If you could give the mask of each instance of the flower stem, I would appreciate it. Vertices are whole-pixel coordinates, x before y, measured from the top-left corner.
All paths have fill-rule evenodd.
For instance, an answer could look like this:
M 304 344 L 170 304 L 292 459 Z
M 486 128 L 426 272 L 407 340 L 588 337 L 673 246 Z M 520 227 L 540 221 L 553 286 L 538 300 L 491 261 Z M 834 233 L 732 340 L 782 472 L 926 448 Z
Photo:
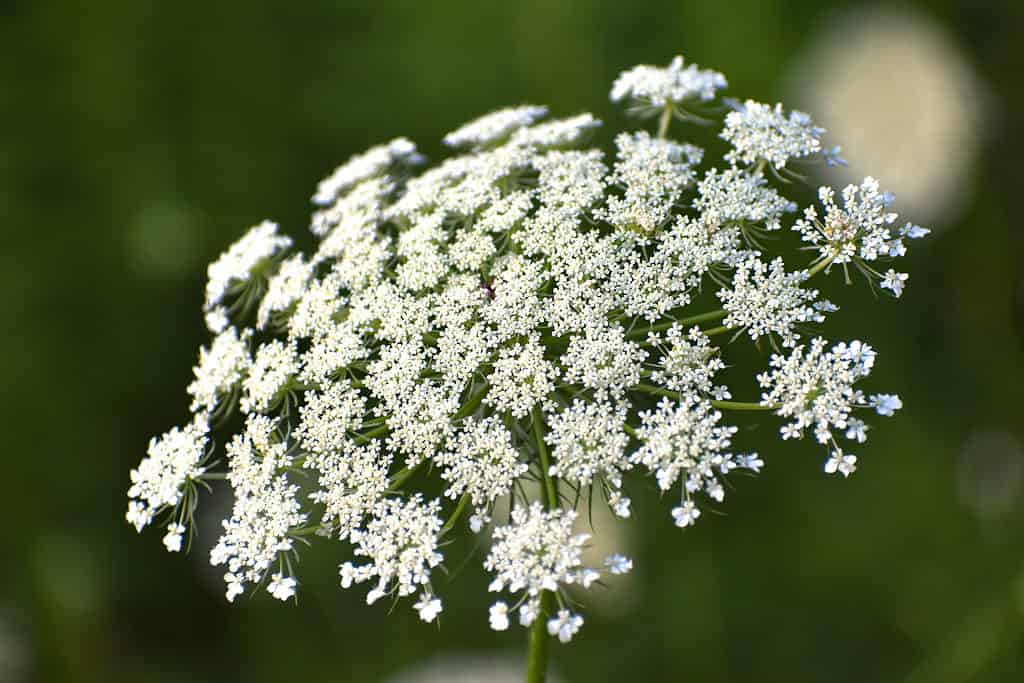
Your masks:
M 772 404 L 768 405 L 764 405 L 754 402 L 743 402 L 723 400 L 712 400 L 711 403 L 716 408 L 727 410 L 752 411 L 771 411 L 776 410 L 779 406 Z
M 683 318 L 678 321 L 680 325 L 687 325 L 697 323 L 710 321 L 725 317 L 728 312 L 724 309 L 719 309 L 710 312 L 689 317 Z
M 728 313 L 723 309 L 713 311 L 675 320 L 669 320 L 641 328 L 632 330 L 625 337 L 632 339 L 642 338 L 646 336 L 648 332 L 654 332 L 666 330 L 677 324 L 683 326 L 716 320 L 725 317 Z
M 538 408 L 534 406 L 532 417 L 534 434 L 539 455 L 545 489 L 547 506 L 549 510 L 554 510 L 558 508 L 559 504 L 556 483 L 549 473 L 550 467 L 550 460 L 547 448 L 544 439 L 542 417 Z
M 376 437 L 387 433 L 390 428 L 386 423 L 364 432 L 353 432 L 356 438 L 363 441 L 369 441 Z
M 679 392 L 661 388 L 656 386 L 643 383 L 639 383 L 632 386 L 631 389 L 654 395 L 677 399 L 679 398 Z
M 439 536 L 442 536 L 448 533 L 456 524 L 462 515 L 470 499 L 470 494 L 467 492 L 461 497 L 455 510 L 451 516 L 441 529 Z
M 388 490 L 397 491 L 418 470 L 421 463 L 419 463 L 412 467 L 405 467 L 391 477 L 389 481 Z
M 666 103 L 660 118 L 657 136 L 661 140 L 666 138 L 672 115 L 672 111 L 671 104 Z
M 722 400 L 710 400 L 711 405 L 717 408 L 725 410 L 750 411 L 772 411 L 778 409 L 778 406 L 773 404 L 765 405 L 755 402 L 745 402 Z M 677 399 L 680 397 L 680 392 L 674 391 L 643 383 L 639 383 L 630 387 L 634 390 L 640 391 L 654 395 Z
M 541 604 L 540 613 L 531 626 L 529 633 L 529 641 L 526 683 L 545 683 L 548 665 L 549 637 L 545 631 L 546 625 L 544 615 L 551 610 L 552 596 L 549 591 L 542 591 L 540 596 Z
M 545 631 L 547 615 L 552 611 L 553 594 L 549 591 L 541 591 L 539 612 L 529 631 L 528 644 L 527 683 L 544 683 L 546 679 L 549 645 L 549 637 Z M 549 510 L 559 509 L 559 500 L 557 490 L 557 483 L 550 474 L 550 460 L 544 437 L 542 417 L 539 408 L 534 407 L 532 415 L 533 429 L 541 467 L 547 506 Z
M 473 414 L 480 405 L 487 394 L 489 388 L 489 384 L 485 382 L 477 392 L 477 393 L 471 396 L 463 406 L 452 419 L 456 421 L 460 420 Z
M 818 262 L 818 263 L 808 270 L 808 279 L 813 276 L 825 269 L 832 263 L 834 257 L 830 257 L 828 258 L 824 258 Z

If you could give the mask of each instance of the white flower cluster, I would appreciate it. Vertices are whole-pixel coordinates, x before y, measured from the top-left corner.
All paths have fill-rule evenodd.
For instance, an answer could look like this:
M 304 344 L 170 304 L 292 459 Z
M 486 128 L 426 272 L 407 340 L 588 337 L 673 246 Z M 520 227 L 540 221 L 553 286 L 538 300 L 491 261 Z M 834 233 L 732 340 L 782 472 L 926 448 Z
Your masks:
M 576 534 L 573 530 L 576 512 L 568 510 L 545 510 L 538 501 L 527 507 L 518 507 L 512 510 L 510 524 L 494 528 L 492 548 L 483 565 L 496 576 L 488 588 L 493 592 L 507 591 L 520 596 L 518 603 L 519 623 L 526 628 L 541 616 L 541 591 L 557 592 L 563 585 L 576 585 L 587 590 L 601 578 L 600 571 L 582 564 L 582 551 L 589 538 L 589 534 Z M 564 642 L 570 641 L 583 624 L 583 617 L 562 608 L 547 621 L 548 632 Z M 509 605 L 499 600 L 490 607 L 490 626 L 496 630 L 507 630 Z M 616 558 L 610 564 L 620 573 L 626 570 L 629 560 Z
M 781 428 L 782 439 L 801 438 L 806 428 L 812 427 L 817 441 L 832 448 L 832 455 L 825 465 L 828 473 L 838 470 L 845 475 L 852 473 L 855 456 L 845 454 L 836 442 L 834 429 L 845 430 L 845 437 L 863 443 L 866 439 L 867 427 L 863 421 L 851 416 L 855 408 L 874 408 L 879 415 L 890 416 L 903 405 L 898 396 L 883 394 L 867 397 L 853 385 L 868 376 L 874 366 L 876 354 L 872 347 L 859 341 L 837 344 L 826 351 L 827 342 L 820 337 L 813 339 L 809 347 L 797 346 L 789 356 L 773 355 L 770 362 L 772 370 L 759 374 L 758 380 L 763 390 L 761 404 L 773 407 L 778 415 L 791 420 Z
M 445 144 L 451 147 L 479 147 L 502 140 L 517 130 L 527 127 L 547 115 L 547 108 L 542 106 L 531 106 L 527 105 L 515 108 L 499 110 L 483 116 L 446 135 L 444 139 Z
M 901 257 L 906 253 L 905 239 L 917 239 L 925 236 L 931 231 L 909 222 L 896 230 L 892 227 L 899 215 L 887 210 L 893 197 L 881 191 L 875 178 L 867 177 L 860 186 L 848 185 L 842 191 L 842 208 L 835 203 L 835 191 L 829 187 L 820 187 L 819 198 L 824 208 L 824 216 L 820 217 L 815 207 L 810 206 L 805 209 L 803 219 L 796 222 L 793 229 L 802 234 L 802 239 L 817 247 L 820 259 L 839 264 L 854 263 L 865 275 L 879 279 L 882 287 L 891 290 L 897 298 L 901 296 L 908 274 L 889 269 L 883 276 L 867 263 L 881 259 Z
M 270 267 L 272 259 L 293 244 L 291 238 L 277 233 L 278 225 L 269 221 L 265 221 L 248 231 L 244 237 L 237 242 L 208 267 L 208 280 L 206 291 L 205 310 L 207 314 L 207 323 L 211 332 L 217 333 L 223 331 L 229 323 L 228 317 L 229 311 L 223 304 L 225 297 L 231 293 L 232 289 L 241 290 L 252 280 L 264 276 Z
M 597 476 L 608 488 L 613 510 L 618 516 L 628 517 L 630 500 L 620 493 L 623 472 L 631 468 L 632 463 L 627 454 L 629 439 L 625 431 L 627 407 L 624 403 L 613 404 L 605 401 L 585 402 L 576 400 L 572 405 L 549 417 L 550 432 L 546 440 L 552 449 L 553 464 L 549 467 L 549 475 L 559 477 L 579 488 L 588 487 Z
M 195 380 L 187 387 L 187 392 L 194 398 L 190 409 L 194 412 L 204 411 L 211 412 L 228 396 L 237 388 L 245 376 L 251 362 L 248 343 L 251 334 L 248 329 L 240 335 L 234 327 L 230 327 L 216 336 L 208 349 L 204 347 L 200 349 L 199 365 L 194 368 Z
M 235 436 L 226 448 L 229 469 L 228 475 L 235 497 L 232 515 L 222 523 L 224 532 L 211 552 L 210 561 L 214 566 L 227 565 L 228 571 L 224 578 L 227 586 L 226 596 L 229 601 L 244 592 L 246 584 L 260 582 L 276 563 L 287 565 L 285 554 L 292 550 L 294 541 L 290 534 L 307 521 L 308 515 L 303 511 L 298 498 L 298 486 L 288 479 L 287 470 L 293 465 L 288 446 L 278 435 L 276 419 L 252 414 L 247 421 L 245 433 Z M 285 600 L 294 594 L 295 580 L 283 584 L 280 575 L 267 589 L 278 599 Z
M 753 164 L 763 160 L 777 169 L 785 168 L 789 160 L 807 157 L 821 151 L 821 137 L 825 131 L 814 124 L 806 113 L 793 110 L 787 118 L 780 103 L 774 107 L 748 99 L 738 110 L 730 112 L 726 115 L 721 137 L 729 142 L 733 147 L 724 157 L 731 163 Z
M 800 285 L 809 277 L 806 271 L 786 272 L 783 258 L 776 258 L 769 265 L 754 256 L 737 265 L 731 288 L 722 288 L 717 294 L 728 314 L 724 321 L 725 326 L 732 328 L 745 328 L 751 339 L 756 340 L 763 336 L 774 334 L 780 337 L 784 347 L 794 346 L 799 336 L 793 328 L 797 323 L 814 322 L 819 323 L 824 321 L 824 315 L 813 306 L 818 294 L 817 290 L 802 289 Z
M 371 519 L 364 529 L 353 530 L 350 535 L 356 555 L 367 557 L 371 563 L 356 567 L 349 563 L 343 564 L 340 571 L 343 587 L 377 578 L 377 585 L 367 594 L 367 603 L 371 604 L 393 592 L 399 597 L 414 594 L 418 589 L 423 591 L 417 610 L 424 621 L 432 621 L 441 610 L 441 604 L 430 588 L 430 572 L 444 559 L 437 549 L 437 537 L 443 523 L 437 516 L 441 505 L 436 499 L 424 504 L 421 495 L 415 494 L 404 501 L 396 498 L 386 499 L 374 505 Z
M 726 366 L 719 356 L 719 348 L 711 345 L 711 339 L 701 331 L 700 327 L 694 325 L 687 333 L 679 323 L 673 323 L 663 338 L 659 333 L 651 332 L 648 337 L 649 341 L 660 353 L 660 363 L 651 373 L 651 378 L 660 385 L 672 391 L 689 394 L 696 392 L 705 395 L 713 393 L 726 398 L 727 387 L 713 391 L 712 382 L 715 374 Z
M 492 416 L 479 420 L 468 417 L 460 433 L 451 440 L 450 450 L 439 453 L 434 460 L 445 469 L 441 477 L 450 483 L 445 495 L 454 499 L 465 493 L 469 493 L 471 504 L 480 509 L 485 509 L 497 499 L 509 493 L 517 480 L 527 472 L 529 468 L 513 445 L 512 435 L 498 417 Z
M 870 178 L 843 191 L 841 208 L 828 188 L 820 192 L 824 213 L 808 208 L 792 227 L 818 252 L 810 264 L 797 253 L 771 253 L 759 240 L 796 210 L 778 174 L 788 164 L 820 150 L 821 131 L 804 115 L 751 102 L 726 116 L 721 133 L 732 149 L 717 160 L 666 133 L 672 117 L 688 119 L 685 107 L 714 99 L 726 79 L 678 60 L 666 67 L 636 67 L 616 80 L 611 98 L 662 110 L 659 134 L 618 132 L 613 162 L 599 149 L 580 148 L 600 124 L 590 113 L 547 122 L 545 107 L 525 106 L 491 112 L 444 137 L 457 154 L 416 175 L 422 156 L 403 137 L 352 158 L 319 184 L 310 229 L 317 243 L 310 254 L 292 253 L 292 241 L 268 221 L 253 228 L 211 265 L 204 308 L 214 339 L 200 350 L 189 392 L 193 419 L 151 442 L 147 455 L 131 474 L 127 520 L 139 530 L 159 522 L 168 551 L 179 551 L 191 537 L 198 491 L 227 480 L 235 502 L 209 560 L 224 567 L 227 599 L 260 587 L 281 601 L 296 595 L 298 548 L 328 542 L 346 543 L 352 559 L 340 565 L 342 587 L 371 582 L 367 602 L 416 596 L 413 607 L 426 622 L 442 614 L 439 577 L 450 535 L 470 530 L 491 546 L 483 567 L 493 574 L 492 589 L 513 596 L 490 606 L 490 625 L 504 631 L 511 615 L 568 642 L 584 623 L 571 592 L 631 570 L 632 560 L 616 553 L 601 570 L 583 566 L 585 535 L 574 531 L 575 506 L 606 504 L 620 518 L 631 518 L 630 482 L 646 474 L 680 497 L 667 513 L 683 528 L 724 500 L 726 479 L 737 468 L 757 473 L 764 464 L 758 454 L 734 452 L 740 434 L 729 418 L 733 409 L 783 417 L 782 438 L 800 437 L 808 427 L 828 450 L 825 472 L 852 473 L 858 458 L 837 445 L 837 437 L 863 444 L 868 428 L 855 411 L 892 415 L 903 404 L 892 394 L 866 395 L 856 387 L 874 367 L 874 350 L 860 342 L 832 345 L 819 338 L 801 346 L 805 329 L 836 309 L 817 293 L 833 265 L 853 265 L 899 296 L 907 276 L 874 270 L 875 261 L 904 255 L 904 241 L 927 233 L 911 223 L 895 231 L 889 199 Z M 237 409 L 245 427 L 215 456 L 210 432 L 227 424 Z M 763 337 L 789 351 L 768 358 Z M 759 401 L 732 400 L 752 397 L 755 376 L 763 390 Z M 747 336 L 756 348 L 732 355 Z M 720 383 L 728 366 L 732 385 Z
M 733 167 L 722 171 L 713 168 L 708 170 L 697 186 L 698 195 L 693 202 L 695 208 L 715 223 L 737 223 L 756 226 L 761 225 L 765 230 L 772 231 L 781 229 L 781 219 L 784 214 L 796 211 L 797 205 L 781 196 L 774 188 L 768 186 L 766 178 L 762 174 Z
M 579 336 L 574 336 L 569 342 L 566 353 L 561 356 L 560 361 L 565 370 L 563 374 L 565 382 L 579 385 L 592 390 L 599 401 L 605 399 L 609 394 L 617 398 L 623 397 L 628 388 L 638 383 L 644 362 L 649 354 L 640 344 L 626 340 L 623 329 L 618 326 L 607 326 L 597 329 L 589 329 Z
M 718 477 L 737 467 L 758 471 L 762 463 L 756 454 L 735 456 L 728 451 L 737 428 L 729 426 L 718 426 L 723 414 L 714 409 L 710 401 L 690 394 L 677 403 L 664 397 L 654 410 L 640 413 L 641 426 L 637 433 L 644 445 L 632 454 L 632 460 L 647 467 L 656 477 L 659 487 L 663 490 L 670 490 L 681 476 L 685 476 L 683 491 L 683 507 L 674 509 L 672 513 L 678 526 L 685 527 L 692 523 L 700 514 L 691 499 L 692 494 L 702 491 L 719 503 L 724 499 L 724 489 Z
M 329 176 L 318 184 L 317 191 L 312 200 L 316 205 L 329 206 L 344 192 L 367 180 L 383 175 L 395 166 L 404 165 L 414 165 L 422 162 L 423 158 L 418 153 L 415 144 L 404 138 L 397 138 L 384 145 L 376 146 L 359 155 L 355 156 L 339 167 Z
M 618 102 L 628 98 L 651 107 L 660 108 L 670 104 L 679 104 L 691 99 L 709 101 L 714 99 L 717 92 L 728 85 L 724 74 L 708 69 L 701 69 L 693 63 L 683 68 L 684 61 L 682 56 L 676 56 L 667 68 L 648 65 L 639 65 L 622 73 L 614 83 L 610 95 L 612 102 Z
M 693 166 L 699 163 L 704 152 L 695 146 L 653 138 L 645 130 L 637 133 L 624 133 L 617 136 L 618 159 L 610 179 L 612 183 L 623 188 L 623 197 L 609 196 L 606 208 L 596 215 L 613 225 L 648 232 L 656 230 L 667 221 L 684 188 L 693 184 L 694 178 Z
M 175 427 L 160 437 L 154 437 L 150 442 L 146 457 L 130 473 L 132 484 L 128 492 L 130 502 L 126 518 L 139 531 L 151 523 L 155 514 L 167 508 L 174 508 L 181 502 L 187 485 L 201 476 L 205 470 L 203 466 L 207 453 L 209 427 L 205 414 L 200 413 L 184 428 Z

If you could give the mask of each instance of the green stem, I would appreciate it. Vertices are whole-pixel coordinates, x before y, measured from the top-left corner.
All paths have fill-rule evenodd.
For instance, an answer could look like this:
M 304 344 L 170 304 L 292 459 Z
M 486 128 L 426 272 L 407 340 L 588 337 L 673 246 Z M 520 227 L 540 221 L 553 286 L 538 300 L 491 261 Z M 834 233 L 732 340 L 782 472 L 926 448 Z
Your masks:
M 526 683 L 545 683 L 548 664 L 549 638 L 546 632 L 546 623 L 545 615 L 552 609 L 552 594 L 547 591 L 542 591 L 540 598 L 541 604 L 540 613 L 532 624 L 529 632 L 527 674 Z
M 546 631 L 546 616 L 552 612 L 553 594 L 549 591 L 541 591 L 539 613 L 529 631 L 528 648 L 527 683 L 545 683 L 548 665 L 549 637 Z M 539 409 L 535 406 L 532 413 L 533 429 L 544 483 L 547 507 L 550 511 L 560 508 L 557 490 L 557 483 L 549 473 L 550 467 L 550 458 L 544 439 L 542 417 Z
M 549 475 L 550 465 L 550 460 L 548 451 L 545 443 L 542 423 L 542 419 L 539 408 L 534 407 L 532 418 L 534 433 L 536 444 L 538 450 L 547 500 L 547 506 L 549 510 L 556 510 L 559 506 L 559 501 L 557 493 L 557 486 L 555 480 Z
M 683 318 L 678 321 L 680 325 L 686 325 L 715 320 L 723 318 L 727 315 L 727 311 L 724 309 L 719 309 L 710 312 L 689 317 Z
M 775 410 L 779 407 L 773 404 L 765 406 L 759 403 L 749 402 L 743 402 L 720 400 L 712 400 L 711 403 L 716 408 L 727 410 L 750 411 L 771 411 Z
M 484 383 L 478 392 L 469 398 L 466 403 L 456 414 L 452 420 L 460 420 L 474 413 L 480 405 L 485 397 L 489 388 L 489 384 Z
M 376 437 L 384 434 L 388 432 L 389 428 L 387 424 L 382 425 L 361 433 L 359 432 L 354 432 L 357 438 L 366 441 L 368 441 Z
M 683 326 L 716 320 L 725 317 L 728 313 L 723 309 L 713 311 L 675 320 L 669 320 L 654 324 L 647 327 L 632 330 L 625 337 L 632 339 L 643 338 L 650 332 L 664 331 L 677 324 Z
M 639 383 L 630 387 L 634 390 L 654 395 L 667 397 L 675 399 L 679 399 L 679 392 L 665 389 L 656 386 L 643 383 Z
M 828 257 L 830 258 L 825 258 L 818 262 L 818 263 L 808 270 L 808 279 L 813 276 L 825 269 L 832 263 L 834 257 Z
M 470 494 L 465 492 L 460 499 L 456 508 L 452 515 L 444 525 L 440 531 L 439 536 L 443 536 L 453 528 L 460 518 L 470 500 Z
M 713 336 L 727 332 L 730 328 L 723 326 L 720 326 L 706 330 L 703 330 L 704 335 L 709 337 Z
M 657 137 L 660 139 L 665 139 L 667 135 L 668 129 L 671 121 L 672 111 L 671 104 L 667 103 L 660 117 Z
M 403 484 L 419 469 L 420 463 L 413 467 L 406 467 L 399 471 L 390 479 L 388 489 L 394 491 L 400 489 Z
M 771 411 L 775 410 L 779 407 L 773 404 L 767 406 L 754 402 L 746 402 L 719 400 L 711 400 L 710 403 L 716 408 L 726 410 L 749 411 Z M 644 383 L 640 383 L 630 387 L 634 390 L 640 391 L 654 395 L 677 399 L 679 398 L 679 392 L 673 391 Z

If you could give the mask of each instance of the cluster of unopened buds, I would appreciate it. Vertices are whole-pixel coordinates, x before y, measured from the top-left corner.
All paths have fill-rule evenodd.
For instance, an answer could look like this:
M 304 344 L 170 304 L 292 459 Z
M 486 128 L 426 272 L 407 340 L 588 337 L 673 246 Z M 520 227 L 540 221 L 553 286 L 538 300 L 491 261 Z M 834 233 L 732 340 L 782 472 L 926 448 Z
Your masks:
M 543 619 L 550 634 L 568 642 L 582 627 L 579 592 L 632 569 L 632 560 L 616 553 L 594 568 L 583 560 L 589 536 L 579 530 L 576 510 L 604 503 L 619 517 L 630 518 L 630 479 L 650 475 L 671 502 L 666 511 L 680 528 L 696 524 L 703 507 L 721 505 L 732 470 L 760 471 L 759 454 L 734 450 L 739 431 L 726 418 L 733 411 L 755 411 L 779 424 L 782 440 L 811 436 L 823 447 L 824 472 L 850 475 L 859 461 L 846 444 L 864 444 L 867 412 L 889 417 L 902 406 L 898 396 L 861 390 L 876 361 L 875 351 L 863 341 L 829 342 L 811 331 L 838 309 L 818 292 L 838 270 L 848 285 L 857 273 L 899 298 L 908 276 L 882 265 L 904 255 L 906 242 L 929 232 L 913 224 L 897 225 L 892 200 L 871 177 L 836 194 L 826 186 L 803 212 L 782 194 L 815 165 L 843 163 L 807 114 L 751 101 L 720 100 L 726 77 L 676 59 L 667 67 L 639 66 L 620 74 L 610 96 L 658 122 L 657 134 L 631 130 L 614 136 L 614 155 L 584 146 L 601 125 L 590 113 L 547 121 L 545 107 L 522 106 L 486 114 L 443 138 L 457 154 L 428 169 L 413 143 L 401 137 L 352 158 L 321 182 L 313 198 L 315 252 L 294 253 L 291 240 L 268 221 L 254 227 L 209 266 L 204 318 L 214 338 L 201 349 L 190 386 L 192 419 L 151 441 L 147 455 L 131 474 L 127 520 L 139 530 L 157 523 L 171 552 L 190 547 L 201 491 L 228 482 L 234 505 L 209 558 L 224 569 L 227 600 L 261 587 L 282 601 L 297 595 L 296 557 L 300 547 L 324 545 L 339 558 L 341 587 L 368 584 L 367 603 L 410 597 L 424 622 L 443 612 L 438 574 L 448 534 L 480 534 L 488 546 L 482 567 L 493 576 L 489 623 L 496 630 Z M 672 120 L 721 124 L 722 158 L 668 136 Z M 746 371 L 729 359 L 731 348 L 751 343 L 764 352 L 758 365 Z M 766 248 L 792 229 L 806 245 L 780 254 Z M 212 448 L 214 428 L 235 429 L 220 453 Z M 718 377 L 729 366 L 730 387 Z

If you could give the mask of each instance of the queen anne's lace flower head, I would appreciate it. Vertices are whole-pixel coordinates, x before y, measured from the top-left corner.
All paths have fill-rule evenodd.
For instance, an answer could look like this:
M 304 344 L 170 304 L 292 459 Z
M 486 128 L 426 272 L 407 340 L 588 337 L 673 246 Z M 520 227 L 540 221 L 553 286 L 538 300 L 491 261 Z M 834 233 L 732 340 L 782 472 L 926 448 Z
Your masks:
M 663 335 L 652 331 L 648 337 L 649 343 L 661 353 L 656 369 L 651 372 L 651 378 L 660 385 L 672 391 L 683 393 L 691 393 L 708 394 L 712 392 L 712 382 L 716 373 L 726 367 L 719 355 L 719 348 L 711 345 L 711 339 L 701 331 L 700 327 L 695 326 L 685 331 L 682 325 L 675 323 Z
M 736 457 L 729 451 L 732 437 L 736 432 L 736 427 L 718 425 L 723 415 L 706 399 L 683 394 L 679 402 L 674 404 L 669 398 L 662 399 L 655 410 L 640 413 L 641 425 L 636 434 L 643 445 L 631 456 L 634 461 L 645 466 L 654 474 L 661 489 L 666 491 L 672 488 L 681 477 L 684 481 L 682 492 L 684 510 L 695 511 L 695 505 L 691 498 L 693 494 L 703 492 L 718 503 L 724 499 L 724 489 L 718 477 L 737 467 L 749 467 L 748 463 L 758 460 L 749 456 Z M 696 519 L 697 512 L 688 512 L 688 518 Z M 678 513 L 674 511 L 678 526 L 686 526 L 690 523 L 680 525 Z
M 525 416 L 554 390 L 555 367 L 551 361 L 545 359 L 545 352 L 535 336 L 524 344 L 515 344 L 500 351 L 497 359 L 493 364 L 493 371 L 490 377 L 491 386 L 484 401 L 498 412 L 507 412 L 514 417 L 521 418 Z
M 512 511 L 510 524 L 495 528 L 493 534 L 493 546 L 483 566 L 495 576 L 489 587 L 492 592 L 506 591 L 519 596 L 519 620 L 521 625 L 530 626 L 540 615 L 542 591 L 557 591 L 562 586 L 575 585 L 587 590 L 601 577 L 598 570 L 584 566 L 582 560 L 583 549 L 590 535 L 574 533 L 573 526 L 576 516 L 574 511 L 553 510 L 547 511 L 536 501 L 528 507 L 519 507 Z M 558 614 L 546 623 L 553 636 L 556 632 L 562 642 L 568 642 L 583 623 L 582 617 L 561 609 Z M 500 601 L 491 606 L 492 627 L 499 631 L 507 628 L 507 606 Z
M 572 117 L 556 120 L 518 129 L 511 139 L 514 144 L 540 149 L 559 148 L 579 144 L 602 124 L 588 112 Z
M 291 379 L 297 375 L 300 367 L 300 361 L 295 344 L 275 340 L 263 345 L 257 350 L 255 357 L 242 384 L 243 392 L 240 402 L 240 407 L 243 412 L 264 412 L 271 408 Z
M 710 103 L 726 85 L 724 75 L 675 60 L 667 67 L 640 66 L 622 73 L 610 95 L 644 113 L 660 113 L 659 132 L 617 131 L 614 152 L 582 147 L 601 122 L 586 113 L 545 122 L 546 107 L 520 106 L 488 113 L 445 136 L 455 155 L 417 174 L 423 156 L 403 137 L 353 157 L 318 185 L 309 228 L 316 245 L 304 255 L 269 221 L 253 227 L 211 265 L 203 314 L 215 337 L 201 350 L 188 391 L 193 418 L 154 440 L 132 476 L 126 520 L 138 529 L 158 525 L 169 553 L 189 548 L 199 491 L 227 482 L 234 500 L 209 559 L 223 570 L 228 601 L 250 590 L 288 601 L 299 592 L 298 552 L 315 541 L 342 544 L 341 587 L 367 583 L 367 603 L 407 601 L 424 622 L 443 619 L 440 572 L 446 569 L 450 536 L 468 531 L 489 547 L 483 564 L 501 598 L 490 605 L 490 628 L 504 631 L 514 621 L 568 642 L 584 624 L 579 605 L 585 594 L 633 568 L 633 560 L 616 552 L 594 568 L 582 560 L 588 536 L 576 528 L 587 506 L 607 504 L 620 519 L 632 518 L 633 482 L 649 474 L 673 499 L 664 514 L 682 528 L 705 522 L 702 513 L 722 504 L 732 470 L 760 471 L 765 462 L 746 443 L 766 431 L 738 431 L 733 410 L 782 419 L 783 440 L 811 433 L 824 449 L 824 472 L 850 475 L 862 462 L 842 441 L 865 444 L 869 429 L 861 413 L 891 416 L 903 406 L 896 394 L 866 392 L 876 353 L 866 343 L 802 339 L 806 327 L 838 309 L 818 294 L 832 268 L 855 268 L 899 297 L 908 276 L 878 263 L 905 255 L 906 243 L 928 233 L 918 225 L 897 225 L 890 198 L 871 177 L 836 194 L 826 187 L 793 225 L 813 254 L 788 251 L 772 236 L 797 208 L 781 175 L 821 150 L 821 131 L 807 115 L 750 102 L 725 116 L 720 134 L 732 149 L 706 163 L 704 150 L 669 135 L 671 120 L 717 116 Z M 210 432 L 238 422 L 244 425 L 218 452 Z
M 758 380 L 763 389 L 761 405 L 773 408 L 777 414 L 791 420 L 781 428 L 782 439 L 801 438 L 805 429 L 812 428 L 817 441 L 834 449 L 826 470 L 833 473 L 844 461 L 851 467 L 855 460 L 836 458 L 843 451 L 836 443 L 835 430 L 862 443 L 865 439 L 866 426 L 851 414 L 854 410 L 874 407 L 879 415 L 890 416 L 903 405 L 898 396 L 881 394 L 866 398 L 863 392 L 853 385 L 870 375 L 876 355 L 872 347 L 859 341 L 841 342 L 826 350 L 827 342 L 821 338 L 814 338 L 809 347 L 797 346 L 788 357 L 773 354 L 770 365 L 772 369 L 759 375 Z
M 429 592 L 431 570 L 444 560 L 437 548 L 437 538 L 443 522 L 437 515 L 441 506 L 436 499 L 426 504 L 418 493 L 404 502 L 397 499 L 385 499 L 374 506 L 370 520 L 363 529 L 352 530 L 350 538 L 355 547 L 355 555 L 368 558 L 369 563 L 355 568 L 349 562 L 341 566 L 342 587 L 375 579 L 376 585 L 367 595 L 368 605 L 393 592 L 399 597 L 411 595 L 422 588 Z M 435 613 L 429 599 L 426 604 Z M 435 611 L 441 611 L 438 604 Z
M 313 264 L 307 263 L 303 254 L 298 254 L 282 262 L 277 272 L 269 281 L 266 292 L 257 313 L 257 326 L 261 329 L 265 328 L 273 315 L 284 312 L 298 300 L 302 297 L 313 274 Z
M 638 383 L 644 362 L 649 354 L 638 342 L 625 340 L 624 331 L 620 326 L 609 326 L 601 328 L 588 330 L 570 340 L 566 353 L 561 356 L 560 361 L 565 368 L 564 381 L 570 384 L 577 384 L 593 391 L 596 398 L 600 400 L 610 395 L 617 398 L 623 396 L 628 388 Z

